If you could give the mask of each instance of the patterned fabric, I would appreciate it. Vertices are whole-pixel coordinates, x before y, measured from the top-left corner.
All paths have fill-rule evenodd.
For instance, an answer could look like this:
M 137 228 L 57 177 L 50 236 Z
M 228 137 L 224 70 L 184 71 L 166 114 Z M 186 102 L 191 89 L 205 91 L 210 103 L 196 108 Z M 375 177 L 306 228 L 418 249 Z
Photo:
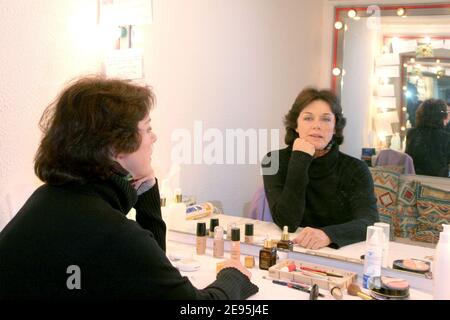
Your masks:
M 413 238 L 413 240 L 426 242 L 437 243 L 439 238 L 439 234 L 442 230 L 442 224 L 450 224 L 450 192 L 424 185 L 420 185 L 417 189 L 417 206 L 419 215 L 418 220 L 417 232 Z
M 403 174 L 405 170 L 404 167 L 405 166 L 395 165 L 386 165 L 382 166 L 376 166 L 376 168 L 378 168 L 382 170 L 392 171 L 401 174 Z
M 416 191 L 420 183 L 417 181 L 405 181 L 400 179 L 397 203 L 397 211 L 393 221 L 394 227 L 394 235 L 397 237 L 408 238 L 412 238 L 415 233 L 416 233 L 417 225 L 418 212 L 416 202 Z
M 399 179 L 400 173 L 392 171 L 379 167 L 369 168 L 374 182 L 375 195 L 377 199 L 377 208 L 379 213 L 380 221 L 390 224 L 391 228 L 391 239 L 394 232 L 394 223 L 396 212 L 397 197 L 398 193 L 399 185 Z

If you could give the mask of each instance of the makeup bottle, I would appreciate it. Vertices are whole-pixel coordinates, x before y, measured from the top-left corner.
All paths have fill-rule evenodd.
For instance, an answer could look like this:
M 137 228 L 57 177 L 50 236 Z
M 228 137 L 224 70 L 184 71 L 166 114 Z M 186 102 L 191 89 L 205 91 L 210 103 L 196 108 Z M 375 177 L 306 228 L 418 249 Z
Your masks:
M 263 270 L 267 270 L 272 266 L 276 264 L 277 251 L 275 247 L 271 245 L 271 241 L 267 238 L 264 242 L 264 247 L 260 250 L 259 255 L 259 268 Z
M 386 223 L 380 222 L 378 222 L 374 224 L 374 226 L 383 228 L 382 239 L 382 244 L 383 242 L 382 249 L 382 266 L 386 268 L 389 266 L 389 259 L 388 261 L 389 255 L 389 251 L 390 231 L 390 225 Z
M 382 242 L 383 232 L 382 228 L 373 226 L 369 226 L 367 229 L 367 233 L 371 235 L 366 246 L 366 251 L 364 260 L 363 283 L 363 288 L 369 289 L 370 279 L 381 275 L 382 257 L 383 244 Z
M 433 264 L 433 298 L 436 300 L 450 300 L 450 256 L 450 225 L 443 224 L 443 230 L 440 234 L 438 244 L 437 243 Z
M 196 241 L 196 251 L 197 255 L 201 255 L 205 254 L 206 246 L 206 223 L 204 222 L 198 222 L 197 225 L 196 236 L 197 234 Z
M 214 233 L 213 252 L 213 256 L 216 258 L 223 258 L 224 256 L 224 245 L 223 232 L 223 228 L 220 226 L 216 226 L 214 229 Z
M 231 223 L 227 225 L 226 235 L 226 239 L 229 240 L 231 240 L 231 233 L 232 227 L 233 229 L 236 225 L 235 223 Z
M 210 237 L 215 238 L 215 227 L 218 226 L 219 226 L 219 219 L 217 218 L 211 218 L 210 220 L 210 224 L 209 235 Z
M 233 259 L 239 261 L 240 261 L 240 229 L 236 227 L 235 227 L 231 229 L 231 241 L 232 239 L 231 246 L 230 255 L 232 260 Z
M 289 238 L 288 227 L 284 225 L 282 234 L 281 239 L 277 244 L 277 248 L 291 251 L 293 250 L 293 243 Z
M 254 227 L 255 226 L 251 223 L 247 223 L 246 225 L 245 223 L 245 243 L 253 243 Z

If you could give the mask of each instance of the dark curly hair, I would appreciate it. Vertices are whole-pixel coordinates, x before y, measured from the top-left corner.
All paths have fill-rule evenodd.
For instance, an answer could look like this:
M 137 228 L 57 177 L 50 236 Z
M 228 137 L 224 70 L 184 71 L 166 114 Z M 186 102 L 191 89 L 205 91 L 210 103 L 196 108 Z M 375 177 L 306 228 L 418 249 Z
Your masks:
M 155 102 L 155 98 L 151 88 L 132 84 L 127 81 L 114 79 L 107 79 L 101 76 L 89 76 L 73 81 L 63 90 L 55 101 L 46 108 L 39 123 L 43 136 L 35 158 L 34 171 L 41 180 L 50 184 L 58 185 L 73 181 L 82 183 L 93 179 L 107 179 L 118 165 L 111 157 L 121 152 L 130 153 L 138 149 L 141 142 L 138 126 L 138 122 L 144 119 L 149 113 Z
M 446 101 L 439 99 L 430 99 L 423 101 L 416 111 L 416 128 L 435 128 L 444 129 L 444 121 L 447 116 L 447 105 Z
M 332 142 L 338 145 L 342 144 L 344 139 L 343 132 L 346 123 L 346 119 L 343 117 L 342 108 L 338 99 L 334 93 L 328 90 L 319 90 L 315 88 L 310 87 L 303 89 L 297 97 L 293 105 L 284 118 L 284 124 L 286 129 L 285 142 L 289 146 L 293 145 L 296 138 L 298 138 L 298 134 L 295 130 L 297 129 L 297 120 L 302 110 L 314 101 L 319 100 L 326 102 L 330 107 L 335 117 L 335 134 L 333 135 Z

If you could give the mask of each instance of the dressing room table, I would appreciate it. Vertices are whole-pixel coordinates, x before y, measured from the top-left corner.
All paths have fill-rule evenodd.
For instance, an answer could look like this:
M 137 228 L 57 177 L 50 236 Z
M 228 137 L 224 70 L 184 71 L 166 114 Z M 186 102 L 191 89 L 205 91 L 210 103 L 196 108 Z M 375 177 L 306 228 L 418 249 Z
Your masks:
M 281 237 L 281 231 L 274 223 L 221 214 L 217 214 L 200 219 L 182 221 L 172 221 L 167 236 L 167 255 L 183 251 L 185 255 L 191 253 L 193 259 L 200 262 L 200 268 L 192 272 L 181 272 L 188 277 L 195 286 L 202 288 L 213 282 L 216 276 L 216 264 L 230 257 L 231 240 L 225 240 L 225 255 L 222 259 L 214 258 L 212 252 L 214 238 L 208 237 L 206 255 L 196 255 L 196 237 L 195 233 L 197 222 L 205 222 L 208 229 L 210 218 L 219 218 L 220 225 L 226 230 L 229 224 L 233 224 L 241 230 L 241 262 L 244 263 L 244 256 L 255 256 L 255 266 L 251 268 L 252 280 L 259 288 L 259 292 L 249 299 L 273 299 L 288 300 L 295 299 L 300 300 L 309 298 L 309 294 L 283 286 L 275 284 L 263 277 L 268 275 L 268 271 L 259 269 L 258 259 L 260 250 L 266 237 L 278 241 Z M 333 268 L 343 269 L 357 274 L 357 283 L 362 289 L 362 278 L 364 262 L 361 257 L 365 252 L 365 241 L 337 249 L 325 248 L 317 250 L 311 250 L 295 245 L 293 251 L 278 251 L 278 260 L 287 259 L 297 260 L 306 263 L 317 264 Z M 421 274 L 389 268 L 382 268 L 381 275 L 407 280 L 410 286 L 410 300 L 425 300 L 432 299 L 432 280 Z M 390 242 L 388 265 L 392 266 L 393 261 L 399 259 L 423 259 L 434 255 L 434 248 L 419 246 L 396 242 Z M 243 242 L 246 223 L 254 223 L 254 243 Z M 334 299 L 328 290 L 319 289 L 326 296 L 319 299 Z M 360 297 L 348 295 L 343 289 L 344 299 L 356 299 L 360 301 Z M 291 240 L 300 232 L 299 228 L 295 233 L 290 233 Z

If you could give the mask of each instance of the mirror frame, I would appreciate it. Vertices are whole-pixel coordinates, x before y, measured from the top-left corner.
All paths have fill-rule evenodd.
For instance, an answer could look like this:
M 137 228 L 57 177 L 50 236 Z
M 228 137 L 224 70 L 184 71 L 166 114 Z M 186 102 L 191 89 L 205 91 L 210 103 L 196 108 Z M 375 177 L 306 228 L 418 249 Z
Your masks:
M 333 26 L 333 34 L 331 80 L 331 89 L 340 99 L 342 95 L 343 72 L 342 68 L 344 59 L 343 55 L 344 49 L 345 27 L 345 19 L 349 19 L 348 15 L 349 11 L 354 10 L 358 17 L 364 18 L 391 17 L 400 16 L 396 13 L 398 9 L 404 9 L 407 16 L 420 16 L 449 15 L 450 20 L 450 3 L 435 3 L 431 4 L 421 4 L 413 5 L 409 4 L 387 5 L 373 5 L 335 6 Z M 406 111 L 399 112 L 400 130 L 400 137 L 402 142 L 406 134 Z M 341 28 L 339 29 L 334 26 L 341 21 Z M 403 105 L 404 99 L 402 93 L 400 101 Z M 397 106 L 397 110 L 402 110 L 402 106 Z M 401 75 L 403 78 L 403 70 L 401 70 Z

